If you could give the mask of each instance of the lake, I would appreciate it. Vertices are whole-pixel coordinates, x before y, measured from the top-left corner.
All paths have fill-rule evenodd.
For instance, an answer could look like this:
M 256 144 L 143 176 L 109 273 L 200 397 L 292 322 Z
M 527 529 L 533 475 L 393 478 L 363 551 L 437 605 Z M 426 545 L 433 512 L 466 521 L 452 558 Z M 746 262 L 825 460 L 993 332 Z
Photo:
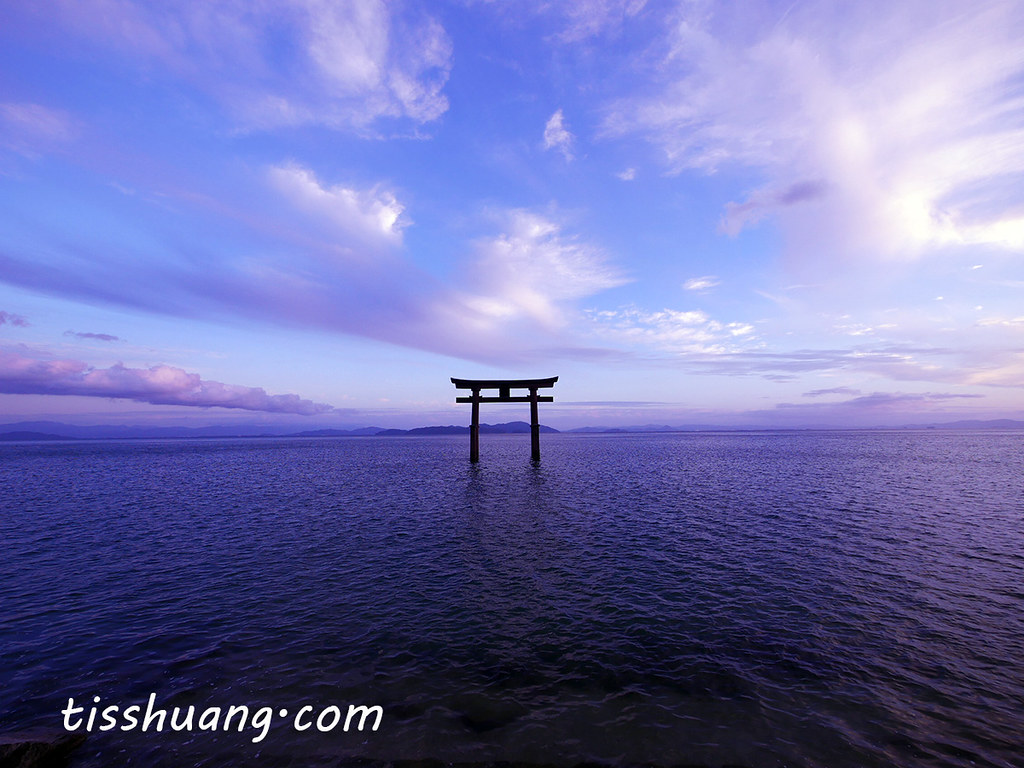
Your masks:
M 480 465 L 469 465 L 467 437 L 94 441 L 0 444 L 0 721 L 3 731 L 63 730 L 62 711 L 73 697 L 84 726 L 91 707 L 117 706 L 116 727 L 100 731 L 101 713 L 70 765 L 344 765 L 348 761 L 517 762 L 571 767 L 580 763 L 735 766 L 1021 766 L 1024 703 L 1024 433 L 882 431 L 585 435 L 542 435 L 542 462 L 529 462 L 529 436 L 482 436 Z M 145 705 L 152 693 L 164 711 L 249 706 L 275 715 L 264 730 L 126 728 L 125 709 Z M 319 728 L 353 705 L 382 708 L 380 728 Z M 305 731 L 293 718 L 306 706 Z

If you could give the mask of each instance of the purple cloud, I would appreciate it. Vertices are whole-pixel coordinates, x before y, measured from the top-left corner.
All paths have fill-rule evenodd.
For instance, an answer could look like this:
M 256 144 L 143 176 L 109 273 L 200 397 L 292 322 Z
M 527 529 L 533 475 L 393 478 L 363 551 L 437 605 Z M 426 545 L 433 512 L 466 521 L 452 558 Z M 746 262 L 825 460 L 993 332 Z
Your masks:
M 818 389 L 803 393 L 803 397 L 817 397 L 826 395 L 837 394 L 842 395 L 857 396 L 861 394 L 860 390 L 844 386 L 824 389 Z
M 0 311 L 0 326 L 8 323 L 14 326 L 21 327 L 27 327 L 30 325 L 23 316 L 5 311 Z
M 122 340 L 117 336 L 103 333 L 77 332 L 69 330 L 64 333 L 64 336 L 80 339 L 88 339 L 110 342 Z
M 755 192 L 743 203 L 735 203 L 731 202 L 726 205 L 726 212 L 720 224 L 720 229 L 730 235 L 735 236 L 746 226 L 756 223 L 775 210 L 823 198 L 828 192 L 828 186 L 823 180 L 807 180 L 797 182 L 781 189 L 762 189 Z
M 287 413 L 308 415 L 326 413 L 334 410 L 331 406 L 312 402 L 293 394 L 269 395 L 261 388 L 232 385 L 201 379 L 200 375 L 167 365 L 159 365 L 144 369 L 127 368 L 120 363 L 105 369 L 93 368 L 81 360 L 42 360 L 7 351 L 0 350 L 0 394 L 72 395 L 126 399 L 158 405 L 181 405 L 207 408 L 216 407 L 275 413 Z

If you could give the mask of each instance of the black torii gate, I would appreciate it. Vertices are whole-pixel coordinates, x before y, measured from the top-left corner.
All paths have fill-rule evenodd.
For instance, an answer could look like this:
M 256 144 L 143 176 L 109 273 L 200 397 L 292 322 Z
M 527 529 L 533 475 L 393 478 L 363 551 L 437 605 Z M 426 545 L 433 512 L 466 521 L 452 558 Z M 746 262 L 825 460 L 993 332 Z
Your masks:
M 538 462 L 540 457 L 538 402 L 553 402 L 553 396 L 538 396 L 538 389 L 553 387 L 558 376 L 541 379 L 507 380 L 471 380 L 452 377 L 451 380 L 457 389 L 468 389 L 472 391 L 472 395 L 468 397 L 456 397 L 456 403 L 472 403 L 472 418 L 470 430 L 470 462 L 479 462 L 479 403 L 529 402 L 531 406 L 531 458 Z M 510 389 L 529 389 L 530 395 L 511 396 Z M 499 395 L 482 397 L 479 392 L 485 389 L 498 389 Z

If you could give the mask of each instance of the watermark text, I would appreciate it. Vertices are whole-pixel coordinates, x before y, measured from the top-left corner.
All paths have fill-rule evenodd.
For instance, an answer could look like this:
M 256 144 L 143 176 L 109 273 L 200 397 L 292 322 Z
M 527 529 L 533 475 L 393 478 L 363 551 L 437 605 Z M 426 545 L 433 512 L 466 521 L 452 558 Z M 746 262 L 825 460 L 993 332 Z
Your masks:
M 247 705 L 211 706 L 200 709 L 193 705 L 185 707 L 175 706 L 169 709 L 156 707 L 156 693 L 151 693 L 145 705 L 134 704 L 123 708 L 117 704 L 102 705 L 101 696 L 94 696 L 91 704 L 76 705 L 74 697 L 69 697 L 67 707 L 61 710 L 65 731 L 130 731 L 134 730 L 162 732 L 166 729 L 172 731 L 244 731 L 247 727 L 256 731 L 251 741 L 258 744 L 266 737 L 276 717 L 289 723 L 295 731 L 315 730 L 326 733 L 340 728 L 343 732 L 368 730 L 377 731 L 383 719 L 383 707 L 350 704 L 344 712 L 338 705 L 330 705 L 318 709 L 310 705 L 304 705 L 292 714 L 285 708 L 275 709 L 269 706 L 251 707 Z

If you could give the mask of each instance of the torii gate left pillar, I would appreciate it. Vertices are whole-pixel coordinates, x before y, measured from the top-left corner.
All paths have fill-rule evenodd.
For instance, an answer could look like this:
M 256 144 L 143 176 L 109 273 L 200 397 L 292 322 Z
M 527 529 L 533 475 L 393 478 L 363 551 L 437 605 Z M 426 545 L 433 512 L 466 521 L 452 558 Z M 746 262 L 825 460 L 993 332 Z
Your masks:
M 531 459 L 539 461 L 540 455 L 538 402 L 553 402 L 553 396 L 539 396 L 538 390 L 544 388 L 552 388 L 558 376 L 542 379 L 515 380 L 472 380 L 452 378 L 451 380 L 457 389 L 468 389 L 472 391 L 472 395 L 468 397 L 456 397 L 456 403 L 470 403 L 472 407 L 472 419 L 470 429 L 470 461 L 474 463 L 479 462 L 479 430 L 480 426 L 479 411 L 480 402 L 529 402 L 531 406 Z M 498 396 L 481 396 L 481 389 L 498 389 Z M 515 396 L 511 394 L 511 389 L 528 389 L 531 394 Z

